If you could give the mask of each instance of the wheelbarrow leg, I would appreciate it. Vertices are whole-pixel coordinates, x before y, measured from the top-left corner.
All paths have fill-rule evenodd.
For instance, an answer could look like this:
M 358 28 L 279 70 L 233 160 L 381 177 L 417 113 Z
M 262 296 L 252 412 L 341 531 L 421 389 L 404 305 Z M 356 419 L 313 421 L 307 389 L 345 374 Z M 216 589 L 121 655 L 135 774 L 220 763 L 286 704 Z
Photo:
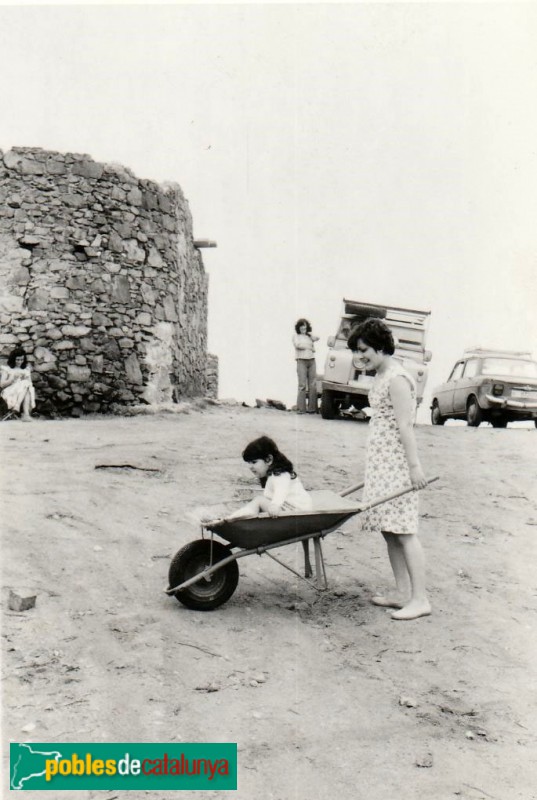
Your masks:
M 325 568 L 321 542 L 321 536 L 317 536 L 313 538 L 315 560 L 316 576 L 316 587 L 319 591 L 328 589 L 328 585 Z
M 309 539 L 304 539 L 302 543 L 304 554 L 304 578 L 311 578 L 312 574 L 312 569 L 310 560 L 309 545 Z

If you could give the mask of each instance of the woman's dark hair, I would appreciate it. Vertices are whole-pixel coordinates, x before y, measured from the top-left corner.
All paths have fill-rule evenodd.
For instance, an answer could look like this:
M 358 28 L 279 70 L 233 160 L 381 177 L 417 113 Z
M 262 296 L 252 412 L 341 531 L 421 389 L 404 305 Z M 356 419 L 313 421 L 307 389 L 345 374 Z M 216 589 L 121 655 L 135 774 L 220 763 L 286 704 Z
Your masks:
M 307 327 L 307 334 L 311 333 L 312 329 L 312 327 L 310 323 L 307 319 L 303 318 L 300 318 L 295 325 L 295 330 L 297 334 L 300 333 L 300 327 L 304 325 L 308 326 Z
M 360 340 L 377 351 L 381 351 L 388 355 L 393 355 L 395 348 L 394 338 L 390 329 L 383 321 L 377 318 L 369 318 L 361 322 L 356 323 L 352 328 L 347 341 L 347 347 L 353 351 L 357 351 L 358 341 Z
M 250 463 L 259 460 L 266 460 L 270 455 L 273 459 L 268 471 L 267 477 L 260 479 L 262 487 L 265 486 L 268 475 L 278 475 L 287 472 L 291 473 L 291 478 L 296 478 L 292 463 L 287 458 L 284 454 L 280 452 L 275 442 L 270 438 L 265 435 L 254 440 L 247 445 L 242 454 L 243 460 Z
M 11 351 L 7 359 L 7 363 L 10 368 L 16 368 L 16 359 L 19 357 L 23 357 L 23 362 L 22 367 L 24 370 L 27 366 L 27 356 L 25 351 L 21 347 L 17 347 Z

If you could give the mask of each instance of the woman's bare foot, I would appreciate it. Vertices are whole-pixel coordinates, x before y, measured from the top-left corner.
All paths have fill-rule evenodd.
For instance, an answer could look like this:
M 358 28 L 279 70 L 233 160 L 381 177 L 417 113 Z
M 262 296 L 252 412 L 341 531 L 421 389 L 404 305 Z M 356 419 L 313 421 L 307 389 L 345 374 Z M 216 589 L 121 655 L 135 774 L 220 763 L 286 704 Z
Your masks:
M 426 600 L 411 600 L 409 603 L 399 610 L 392 613 L 390 618 L 397 620 L 411 620 L 430 615 L 432 611 L 429 601 L 425 599 Z
M 400 597 L 396 596 L 382 596 L 374 596 L 371 600 L 372 604 L 382 607 L 389 608 L 393 608 L 402 609 L 405 604 L 405 600 Z
M 22 415 L 21 417 L 21 421 L 24 422 L 30 422 L 32 421 L 32 417 L 29 415 Z

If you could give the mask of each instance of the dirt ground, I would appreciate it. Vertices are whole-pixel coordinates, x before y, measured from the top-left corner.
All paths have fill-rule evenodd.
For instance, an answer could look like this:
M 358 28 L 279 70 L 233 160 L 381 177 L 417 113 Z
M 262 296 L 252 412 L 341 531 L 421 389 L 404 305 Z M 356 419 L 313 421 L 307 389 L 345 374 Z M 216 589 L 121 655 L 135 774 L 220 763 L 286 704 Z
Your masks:
M 368 424 L 221 405 L 179 414 L 1 424 L 1 515 L 2 534 L 3 796 L 8 797 L 8 741 L 70 742 L 238 742 L 238 790 L 234 792 L 190 792 L 188 796 L 253 800 L 528 800 L 537 797 L 536 735 L 537 494 L 535 476 L 536 430 L 417 426 L 417 439 L 426 473 L 442 477 L 421 495 L 421 537 L 426 551 L 433 616 L 412 622 L 394 622 L 386 611 L 370 605 L 371 594 L 389 584 L 390 570 L 382 539 L 360 532 L 359 515 L 323 541 L 330 589 L 320 594 L 265 556 L 241 559 L 239 587 L 226 605 L 209 613 L 189 611 L 165 593 L 170 557 L 184 544 L 200 536 L 187 514 L 193 507 L 247 499 L 258 488 L 239 455 L 247 441 L 266 432 L 293 461 L 307 488 L 342 490 L 362 477 Z M 177 792 L 62 792 L 62 799 L 100 798 L 177 797 Z M 37 607 L 23 613 L 8 610 L 9 588 L 37 592 Z M 279 558 L 300 569 L 301 549 L 299 544 L 275 551 Z M 21 797 L 50 798 L 51 792 L 22 792 Z

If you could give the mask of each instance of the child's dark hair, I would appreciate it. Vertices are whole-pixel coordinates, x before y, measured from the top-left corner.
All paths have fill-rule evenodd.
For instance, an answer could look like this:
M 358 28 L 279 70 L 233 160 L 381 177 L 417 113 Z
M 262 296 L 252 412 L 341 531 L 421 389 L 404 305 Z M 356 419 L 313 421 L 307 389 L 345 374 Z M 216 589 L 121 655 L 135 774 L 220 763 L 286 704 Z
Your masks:
M 356 323 L 352 328 L 347 341 L 347 347 L 355 352 L 357 349 L 359 339 L 365 344 L 379 352 L 381 351 L 388 355 L 393 355 L 395 348 L 394 338 L 390 329 L 383 321 L 377 318 L 369 318 L 361 322 Z
M 11 351 L 7 359 L 7 363 L 10 368 L 16 368 L 16 359 L 19 357 L 23 357 L 23 362 L 22 367 L 24 370 L 27 366 L 27 356 L 25 351 L 21 347 L 17 347 Z
M 311 333 L 312 329 L 312 327 L 310 323 L 307 319 L 303 318 L 301 318 L 296 322 L 295 326 L 295 330 L 298 335 L 300 332 L 300 328 L 304 325 L 306 325 L 306 332 L 307 334 Z
M 242 454 L 243 460 L 250 463 L 259 460 L 266 460 L 270 455 L 273 459 L 267 473 L 267 477 L 260 479 L 261 484 L 264 488 L 268 476 L 272 474 L 277 475 L 287 472 L 291 473 L 291 478 L 296 478 L 296 473 L 294 472 L 293 465 L 285 455 L 281 453 L 276 444 L 270 437 L 263 436 L 254 440 L 247 445 Z

